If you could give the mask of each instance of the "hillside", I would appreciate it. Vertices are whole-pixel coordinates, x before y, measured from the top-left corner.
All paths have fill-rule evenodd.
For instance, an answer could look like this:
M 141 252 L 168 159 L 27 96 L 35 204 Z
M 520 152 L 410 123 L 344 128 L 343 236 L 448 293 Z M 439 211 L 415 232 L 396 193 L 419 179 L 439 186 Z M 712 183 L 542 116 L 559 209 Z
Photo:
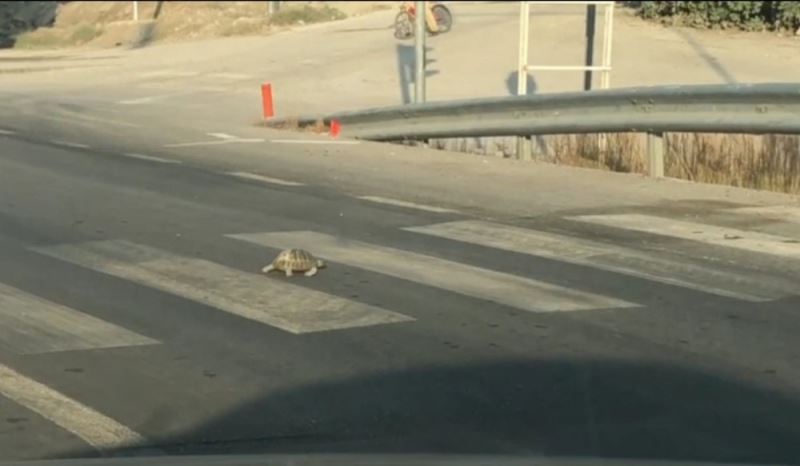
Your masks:
M 148 1 L 139 2 L 138 21 L 133 20 L 133 2 L 127 1 L 67 2 L 0 2 L 0 47 L 11 47 L 29 49 L 46 49 L 82 46 L 95 47 L 143 46 L 155 42 L 166 42 L 243 35 L 264 35 L 288 26 L 335 20 L 389 7 L 388 2 L 284 2 L 277 14 L 269 16 L 266 1 L 253 1 L 226 2 L 218 1 L 192 2 L 172 1 L 168 2 Z

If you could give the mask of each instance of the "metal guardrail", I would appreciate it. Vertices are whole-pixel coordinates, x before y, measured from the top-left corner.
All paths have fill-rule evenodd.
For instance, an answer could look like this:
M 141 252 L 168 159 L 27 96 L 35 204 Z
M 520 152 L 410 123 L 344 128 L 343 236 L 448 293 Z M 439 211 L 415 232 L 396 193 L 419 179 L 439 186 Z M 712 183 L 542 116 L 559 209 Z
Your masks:
M 510 97 L 433 102 L 338 113 L 320 118 L 326 122 L 339 120 L 343 136 L 376 141 L 441 139 L 445 138 L 595 133 L 638 132 L 651 134 L 648 153 L 651 176 L 663 176 L 663 143 L 661 135 L 666 132 L 748 133 L 755 134 L 777 133 L 800 134 L 800 83 L 771 83 L 765 84 L 709 85 L 643 87 Z M 300 123 L 315 122 L 319 118 L 303 118 Z

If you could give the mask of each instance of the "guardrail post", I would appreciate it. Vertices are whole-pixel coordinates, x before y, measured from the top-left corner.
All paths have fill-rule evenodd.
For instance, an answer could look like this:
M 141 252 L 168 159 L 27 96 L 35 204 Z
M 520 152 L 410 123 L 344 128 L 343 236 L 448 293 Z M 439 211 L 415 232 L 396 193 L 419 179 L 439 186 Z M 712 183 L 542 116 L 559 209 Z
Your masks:
M 532 138 L 528 136 L 518 136 L 517 139 L 517 151 L 516 158 L 519 160 L 526 160 L 528 161 L 533 160 L 532 151 Z
M 647 133 L 647 172 L 650 177 L 659 178 L 664 178 L 664 140 L 663 133 Z

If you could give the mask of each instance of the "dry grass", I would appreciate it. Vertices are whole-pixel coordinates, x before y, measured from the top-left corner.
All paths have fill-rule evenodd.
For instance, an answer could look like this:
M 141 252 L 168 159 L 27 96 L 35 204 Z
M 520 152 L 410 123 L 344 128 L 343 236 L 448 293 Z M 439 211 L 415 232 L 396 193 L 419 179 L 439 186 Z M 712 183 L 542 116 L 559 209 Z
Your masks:
M 274 129 L 284 130 L 297 132 L 318 133 L 325 133 L 329 131 L 329 127 L 325 124 L 323 120 L 318 120 L 313 124 L 308 125 L 306 124 L 301 125 L 299 121 L 296 117 L 288 117 L 277 124 L 262 123 Z
M 81 23 L 72 28 L 68 29 L 54 28 L 43 28 L 21 34 L 16 40 L 15 47 L 21 49 L 46 49 L 53 48 L 81 46 L 91 41 L 102 34 L 103 30 L 99 27 L 95 25 L 86 23 Z
M 800 193 L 800 136 L 772 135 L 761 136 L 745 135 L 712 135 L 674 134 L 667 137 L 667 152 L 665 172 L 669 176 L 703 182 L 790 193 Z
M 800 193 L 800 136 L 786 135 L 737 135 L 676 133 L 665 135 L 665 172 L 667 176 L 699 182 L 718 184 L 796 194 Z M 642 134 L 623 134 L 601 135 L 556 135 L 533 138 L 532 143 L 536 160 L 560 164 L 632 173 L 645 173 L 646 136 Z M 476 138 L 431 141 L 431 147 L 490 156 L 513 157 L 516 151 L 516 138 Z
M 110 47 L 126 45 L 141 46 L 156 42 L 168 42 L 214 38 L 218 37 L 267 35 L 277 30 L 291 26 L 344 19 L 347 15 L 338 9 L 339 3 L 327 2 L 286 2 L 278 14 L 267 15 L 267 1 L 197 1 L 139 2 L 139 23 L 132 22 L 132 2 L 106 1 L 76 1 L 63 4 L 59 7 L 54 27 L 35 30 L 20 36 L 16 48 L 43 49 L 80 46 L 95 47 Z M 367 12 L 372 5 L 367 2 L 362 6 L 352 2 L 342 2 L 351 11 Z

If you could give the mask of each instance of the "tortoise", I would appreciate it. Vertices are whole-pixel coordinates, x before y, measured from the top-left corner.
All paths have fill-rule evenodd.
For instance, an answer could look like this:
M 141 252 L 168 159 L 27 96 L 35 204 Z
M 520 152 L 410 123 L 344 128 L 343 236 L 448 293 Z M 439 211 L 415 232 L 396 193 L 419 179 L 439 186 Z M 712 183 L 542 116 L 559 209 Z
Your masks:
M 287 277 L 291 277 L 294 272 L 304 272 L 305 275 L 310 277 L 316 274 L 319 268 L 326 267 L 323 261 L 316 258 L 308 251 L 301 249 L 288 249 L 280 252 L 273 262 L 262 269 L 262 273 L 268 273 L 274 270 L 284 271 Z

